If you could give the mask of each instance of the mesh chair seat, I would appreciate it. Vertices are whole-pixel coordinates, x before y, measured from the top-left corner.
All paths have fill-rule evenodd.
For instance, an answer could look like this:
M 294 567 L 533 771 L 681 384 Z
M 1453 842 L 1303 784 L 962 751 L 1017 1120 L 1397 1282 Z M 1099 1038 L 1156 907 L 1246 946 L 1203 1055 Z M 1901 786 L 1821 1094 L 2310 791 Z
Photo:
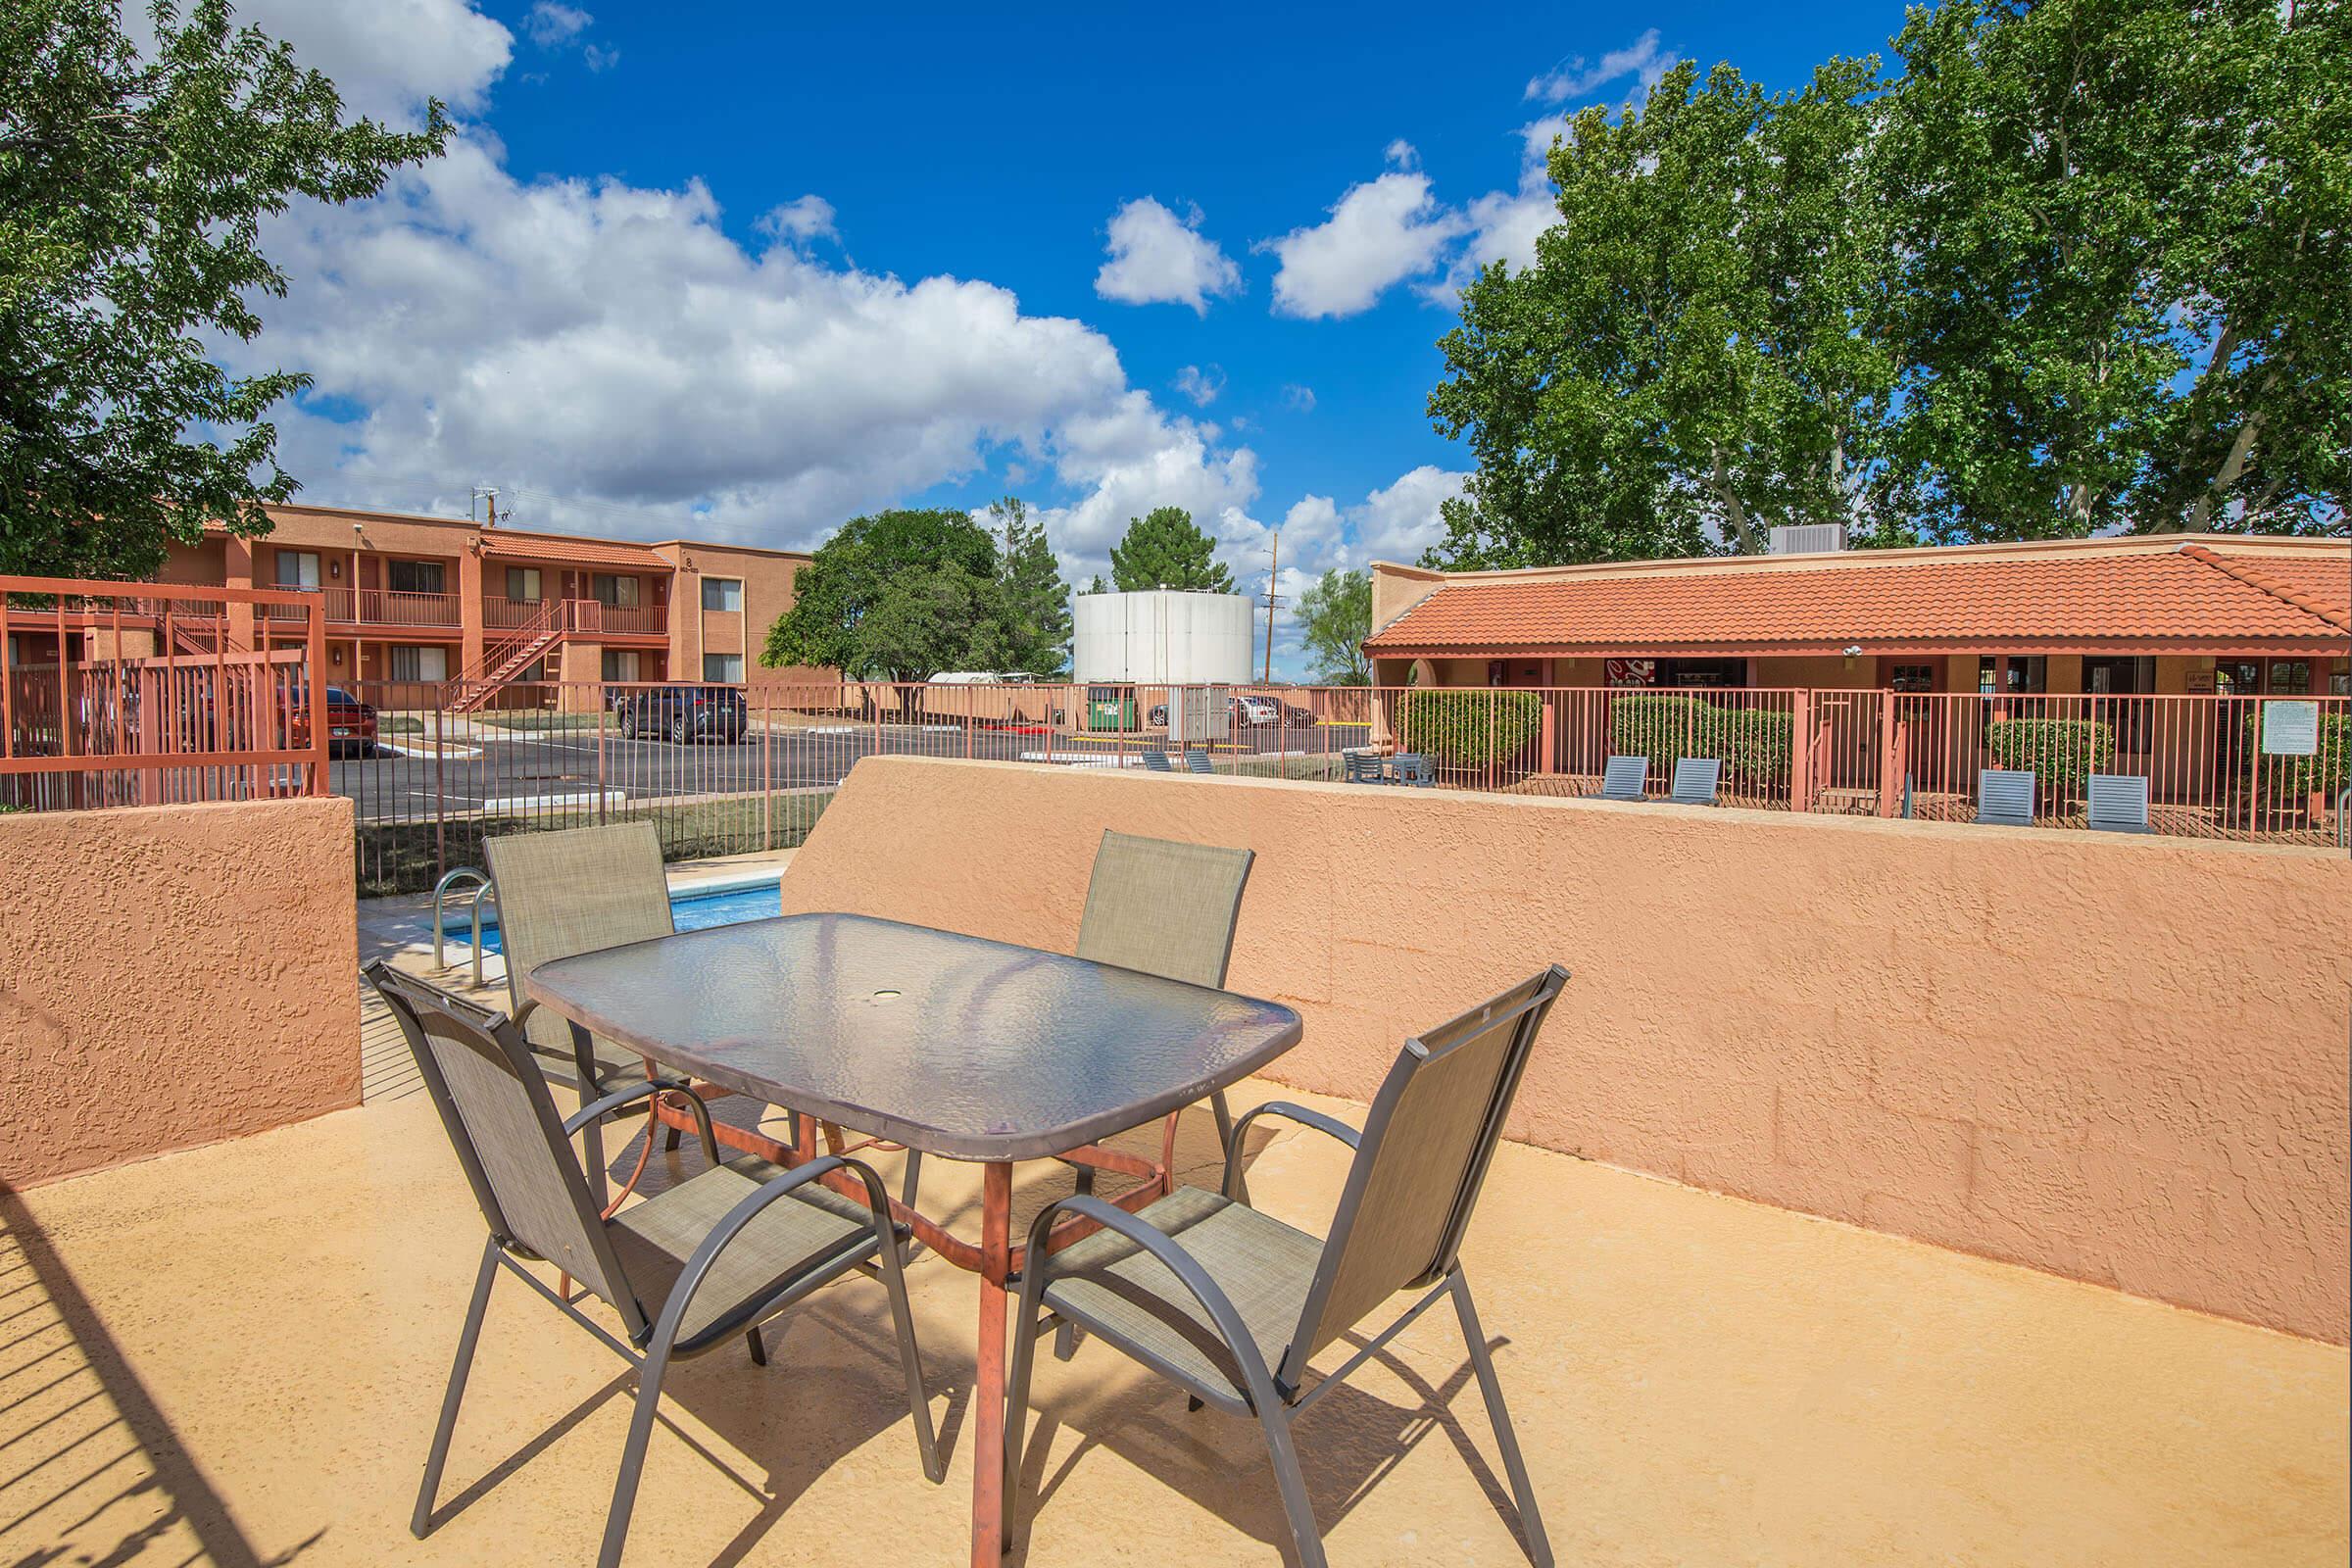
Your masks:
M 1043 1302 L 1107 1341 L 1157 1361 L 1187 1380 L 1245 1396 L 1240 1369 L 1197 1299 L 1164 1264 L 1111 1230 L 1096 1232 L 1056 1253 Z M 1232 1300 L 1268 1366 L 1276 1365 L 1295 1332 L 1324 1250 L 1322 1242 L 1248 1206 L 1188 1186 L 1145 1207 L 1139 1217 L 1177 1242 Z
M 760 1211 L 721 1252 L 690 1303 L 678 1332 L 681 1348 L 735 1330 L 738 1320 L 765 1301 L 788 1280 L 836 1271 L 819 1268 L 877 1255 L 879 1247 L 867 1207 L 813 1182 Z M 727 1162 L 616 1213 L 609 1223 L 614 1250 L 639 1298 L 651 1304 L 663 1302 L 692 1254 L 731 1209 L 762 1184 L 786 1173 L 784 1168 L 748 1154 Z

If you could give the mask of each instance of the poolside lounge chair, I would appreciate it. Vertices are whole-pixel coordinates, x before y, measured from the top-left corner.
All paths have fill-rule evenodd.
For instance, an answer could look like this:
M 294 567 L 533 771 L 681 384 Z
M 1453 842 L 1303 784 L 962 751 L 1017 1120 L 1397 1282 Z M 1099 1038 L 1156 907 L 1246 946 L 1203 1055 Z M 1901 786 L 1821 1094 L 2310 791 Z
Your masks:
M 1979 802 L 1976 819 L 1978 824 L 2031 826 L 2035 799 L 2036 776 L 2033 770 L 2014 770 L 1985 768 L 1980 775 Z
M 1722 764 L 1719 759 L 1683 758 L 1676 761 L 1673 774 L 1671 803 L 1679 805 L 1716 806 Z
M 435 1500 L 491 1290 L 503 1267 L 639 1369 L 639 1390 L 603 1538 L 601 1568 L 617 1568 L 668 1364 L 742 1337 L 759 1365 L 767 1360 L 759 1326 L 812 1291 L 857 1270 L 878 1271 L 888 1297 L 918 1451 L 926 1477 L 943 1479 L 902 1273 L 903 1235 L 890 1221 L 880 1178 L 858 1161 L 828 1155 L 786 1170 L 748 1155 L 720 1164 L 708 1111 L 679 1081 L 643 1079 L 561 1119 L 534 1057 L 511 1020 L 393 970 L 380 958 L 365 971 L 400 1025 L 489 1230 L 410 1527 L 420 1540 L 432 1529 Z M 575 1131 L 658 1092 L 689 1098 L 712 1167 L 612 1217 L 600 1216 L 602 1185 L 589 1182 L 567 1140 Z M 624 1342 L 525 1267 L 532 1260 L 554 1264 L 617 1313 Z M 862 1201 L 826 1189 L 817 1179 L 837 1171 L 863 1188 Z
M 1036 1338 L 1050 1322 L 1075 1323 L 1189 1391 L 1193 1409 L 1205 1402 L 1259 1421 L 1300 1568 L 1324 1568 L 1326 1556 L 1290 1435 L 1293 1421 L 1441 1298 L 1451 1297 L 1504 1465 L 1530 1558 L 1542 1568 L 1554 1560 L 1459 1258 L 1460 1244 L 1531 1049 L 1567 974 L 1555 965 L 1406 1045 L 1373 1102 L 1361 1134 L 1319 1112 L 1278 1101 L 1245 1113 L 1228 1138 L 1223 1192 L 1185 1187 L 1133 1214 L 1086 1194 L 1049 1203 L 1032 1226 L 1010 1358 L 1004 1464 L 1006 1541 L 1017 1541 L 1021 1450 Z M 1328 1238 L 1320 1241 L 1255 1209 L 1237 1194 L 1238 1164 L 1250 1121 L 1275 1114 L 1337 1139 L 1356 1151 Z M 1399 1291 L 1423 1292 L 1392 1325 L 1359 1341 L 1356 1326 Z M 1054 1222 L 1080 1214 L 1104 1228 L 1049 1256 L 1045 1243 Z M 1309 1386 L 1308 1359 L 1346 1336 L 1359 1349 Z
M 1644 799 L 1648 761 L 1647 756 L 1611 756 L 1605 760 L 1602 789 L 1585 798 L 1637 802 Z
M 1420 788 L 1435 788 L 1435 765 L 1425 754 L 1399 752 L 1390 760 L 1396 770 L 1396 782 L 1401 786 Z
M 1164 751 L 1147 750 L 1142 755 L 1147 770 L 1159 773 L 1171 773 L 1175 771 L 1172 760 Z
M 1213 772 L 1209 756 L 1206 750 L 1201 748 L 1188 748 L 1185 754 L 1185 761 L 1188 771 L 1197 774 L 1207 775 Z
M 2148 780 L 2142 775 L 2093 774 L 2087 780 L 2087 824 L 2091 829 L 2144 834 L 2150 832 Z

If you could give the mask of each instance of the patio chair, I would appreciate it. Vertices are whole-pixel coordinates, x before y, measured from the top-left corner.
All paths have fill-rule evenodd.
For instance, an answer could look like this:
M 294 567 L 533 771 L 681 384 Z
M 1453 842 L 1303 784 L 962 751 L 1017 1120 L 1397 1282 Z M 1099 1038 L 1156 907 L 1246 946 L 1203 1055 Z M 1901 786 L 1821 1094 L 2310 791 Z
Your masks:
M 1033 1224 L 1011 1351 L 1004 1456 L 1006 1543 L 1018 1539 L 1017 1480 L 1036 1338 L 1050 1322 L 1075 1323 L 1189 1391 L 1192 1409 L 1204 1402 L 1259 1421 L 1300 1568 L 1322 1568 L 1326 1560 L 1292 1441 L 1292 1423 L 1441 1298 L 1451 1298 L 1509 1481 L 1531 1561 L 1550 1568 L 1550 1547 L 1459 1258 L 1460 1244 L 1530 1052 L 1567 974 L 1556 964 L 1406 1045 L 1373 1102 L 1361 1133 L 1308 1108 L 1274 1101 L 1245 1113 L 1228 1137 L 1222 1193 L 1185 1187 L 1134 1214 L 1084 1194 L 1050 1203 Z M 1258 1211 L 1235 1195 L 1248 1125 L 1261 1115 L 1279 1115 L 1343 1142 L 1355 1152 L 1328 1238 L 1320 1241 Z M 1403 1290 L 1423 1292 L 1398 1317 L 1309 1387 L 1308 1360 Z M 1103 1227 L 1050 1257 L 1045 1241 L 1054 1221 L 1075 1213 Z
M 2034 771 L 1985 768 L 1980 775 L 1978 811 L 1975 819 L 1979 824 L 2032 826 L 2037 778 Z
M 2087 779 L 2087 824 L 2091 829 L 2145 834 L 2150 832 L 2148 780 L 2143 776 L 2093 773 Z
M 410 1525 L 415 1537 L 426 1536 L 491 1289 L 503 1267 L 639 1369 L 639 1389 L 599 1555 L 600 1568 L 617 1568 L 668 1364 L 743 1337 L 757 1365 L 767 1362 L 760 1326 L 816 1289 L 856 1270 L 879 1275 L 888 1297 L 919 1456 L 928 1479 L 943 1479 L 902 1271 L 904 1230 L 890 1222 L 883 1186 L 870 1166 L 840 1156 L 819 1157 L 787 1170 L 749 1155 L 720 1163 L 708 1110 L 683 1082 L 642 1078 L 562 1120 L 534 1056 L 510 1018 L 451 996 L 377 959 L 363 971 L 399 1022 L 489 1231 Z M 657 1092 L 688 1097 L 712 1167 L 608 1218 L 567 1139 L 582 1127 Z M 619 1338 L 527 1269 L 531 1260 L 553 1264 L 608 1304 L 621 1321 Z M 863 1187 L 863 1201 L 842 1196 L 819 1182 L 835 1173 Z
M 1391 759 L 1396 773 L 1396 782 L 1401 786 L 1420 788 L 1435 788 L 1435 763 L 1424 754 L 1399 752 Z
M 1142 755 L 1147 770 L 1159 773 L 1171 773 L 1175 771 L 1172 760 L 1164 751 L 1146 750 Z
M 1342 753 L 1344 782 L 1384 785 L 1388 783 L 1382 759 L 1377 754 L 1350 750 Z
M 1099 843 L 1074 951 L 1078 957 L 1215 989 L 1224 987 L 1241 900 L 1255 853 L 1105 831 Z M 908 1150 L 903 1179 L 903 1202 L 915 1204 L 921 1159 L 920 1151 Z M 1091 1192 L 1095 1169 L 1082 1159 L 1092 1149 L 1068 1152 L 1080 1192 Z M 1228 1102 L 1221 1090 L 1209 1097 L 1221 1146 L 1232 1124 Z M 1181 1112 L 1168 1115 L 1163 1128 L 1162 1172 L 1172 1169 L 1174 1140 Z
M 1209 756 L 1206 750 L 1201 748 L 1188 748 L 1185 754 L 1185 761 L 1187 769 L 1194 774 L 1209 775 L 1213 772 Z
M 1673 774 L 1671 804 L 1709 807 L 1717 805 L 1722 760 L 1710 758 L 1683 758 L 1676 761 Z
M 1602 787 L 1598 792 L 1588 794 L 1586 798 L 1638 802 L 1645 797 L 1648 760 L 1646 756 L 1612 756 L 1605 760 Z

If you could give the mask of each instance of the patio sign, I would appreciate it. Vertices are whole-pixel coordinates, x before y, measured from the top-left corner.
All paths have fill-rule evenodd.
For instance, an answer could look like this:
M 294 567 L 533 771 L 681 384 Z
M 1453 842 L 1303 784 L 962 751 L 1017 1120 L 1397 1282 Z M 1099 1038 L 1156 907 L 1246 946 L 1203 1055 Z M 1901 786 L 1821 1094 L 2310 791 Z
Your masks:
M 1610 659 L 1605 662 L 1607 683 L 1612 687 L 1647 687 L 1655 684 L 1657 662 L 1652 659 Z
M 2262 710 L 2260 748 L 2264 755 L 2308 757 L 2317 754 L 2319 704 L 2311 701 L 2274 699 L 2264 704 Z

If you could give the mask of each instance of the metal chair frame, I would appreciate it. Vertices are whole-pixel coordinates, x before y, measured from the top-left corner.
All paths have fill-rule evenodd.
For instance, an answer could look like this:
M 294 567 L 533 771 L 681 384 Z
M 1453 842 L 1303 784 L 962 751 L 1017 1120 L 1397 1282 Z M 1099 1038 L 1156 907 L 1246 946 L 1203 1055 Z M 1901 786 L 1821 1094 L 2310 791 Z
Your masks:
M 1528 982 L 1406 1044 L 1371 1106 L 1362 1131 L 1292 1102 L 1270 1101 L 1237 1119 L 1227 1139 L 1223 1196 L 1241 1202 L 1240 1160 L 1249 1124 L 1261 1115 L 1277 1115 L 1332 1137 L 1356 1152 L 1295 1333 L 1276 1364 L 1270 1368 L 1239 1311 L 1206 1270 L 1175 1240 L 1143 1217 L 1083 1194 L 1063 1198 L 1041 1211 L 1032 1226 L 1009 1368 L 1004 1454 L 1004 1544 L 1018 1541 L 1017 1484 L 1036 1341 L 1046 1329 L 1067 1321 L 1061 1312 L 1044 1309 L 1043 1298 L 1063 1254 L 1048 1255 L 1044 1241 L 1059 1218 L 1075 1214 L 1115 1233 L 1164 1265 L 1207 1316 L 1239 1369 L 1242 1396 L 1201 1380 L 1099 1321 L 1085 1320 L 1088 1330 L 1188 1390 L 1193 1410 L 1206 1403 L 1259 1421 L 1300 1568 L 1324 1568 L 1327 1561 L 1291 1433 L 1296 1420 L 1444 1297 L 1451 1298 L 1505 1467 L 1530 1559 L 1539 1568 L 1552 1568 L 1552 1550 L 1457 1252 L 1535 1039 L 1568 976 L 1556 963 Z M 1506 1025 L 1513 1028 L 1429 1266 L 1397 1288 L 1423 1292 L 1406 1310 L 1328 1375 L 1306 1387 L 1307 1359 L 1330 1337 L 1324 1313 L 1354 1237 L 1383 1141 L 1416 1073 L 1462 1046 Z
M 639 1389 L 598 1559 L 600 1568 L 618 1568 L 666 1371 L 671 1360 L 702 1354 L 743 1333 L 755 1363 L 767 1364 L 759 1327 L 818 1288 L 853 1271 L 880 1277 L 888 1295 L 920 1459 L 929 1480 L 943 1479 L 903 1276 L 902 1232 L 890 1221 L 887 1197 L 877 1174 L 861 1161 L 829 1155 L 803 1163 L 760 1186 L 732 1207 L 696 1248 L 657 1310 L 649 1312 L 611 1240 L 601 1168 L 591 1182 L 573 1155 L 568 1139 L 643 1098 L 672 1092 L 689 1101 L 708 1155 L 716 1167 L 718 1148 L 707 1106 L 684 1081 L 656 1077 L 616 1090 L 561 1119 L 528 1045 L 511 1019 L 399 972 L 379 958 L 363 970 L 401 1026 L 489 1230 L 411 1520 L 412 1534 L 422 1540 L 434 1526 L 433 1509 L 493 1284 L 503 1268 L 638 1370 Z M 596 1265 L 619 1289 L 605 1299 L 620 1317 L 625 1343 L 523 1265 L 544 1259 L 516 1239 L 422 1025 L 429 1015 L 466 1047 L 504 1062 L 525 1094 Z M 696 1335 L 681 1339 L 681 1324 L 700 1288 L 726 1249 L 761 1211 L 799 1189 L 839 1170 L 861 1181 L 873 1219 L 871 1233 L 815 1259 L 765 1294 L 737 1304 Z

